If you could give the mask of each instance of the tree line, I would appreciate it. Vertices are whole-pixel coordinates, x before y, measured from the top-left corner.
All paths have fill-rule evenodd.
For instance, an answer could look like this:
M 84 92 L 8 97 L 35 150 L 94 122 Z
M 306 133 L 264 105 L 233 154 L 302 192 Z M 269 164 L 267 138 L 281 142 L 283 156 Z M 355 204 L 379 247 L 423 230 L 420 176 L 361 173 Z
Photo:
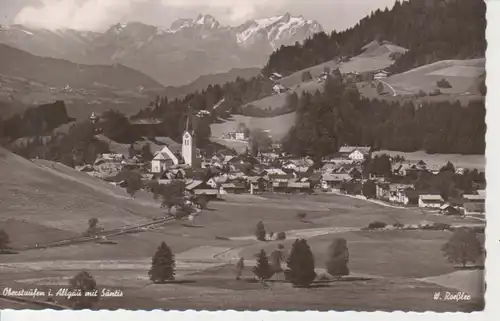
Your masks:
M 392 9 L 377 10 L 359 21 L 355 26 L 344 31 L 334 31 L 330 34 L 318 33 L 304 42 L 289 46 L 283 46 L 272 53 L 263 71 L 266 76 L 273 72 L 278 72 L 284 75 L 332 60 L 340 56 L 351 57 L 361 53 L 362 47 L 373 40 L 388 41 L 410 50 L 405 54 L 392 56 L 397 62 L 390 68 L 390 72 L 399 73 L 426 64 L 445 59 L 469 59 L 475 57 L 484 57 L 486 48 L 485 30 L 486 26 L 486 6 L 483 0 L 437 1 L 428 2 L 414 0 L 402 1 L 397 0 Z
M 471 101 L 465 108 L 458 102 L 441 101 L 437 102 L 427 102 L 416 106 L 411 101 L 402 105 L 395 102 L 390 103 L 382 100 L 370 100 L 362 97 L 355 86 L 346 85 L 337 79 L 329 77 L 326 81 L 324 92 L 317 91 L 313 94 L 305 92 L 300 97 L 296 107 L 297 116 L 295 123 L 283 141 L 284 151 L 297 156 L 310 156 L 318 158 L 335 154 L 341 145 L 371 146 L 377 149 L 397 150 L 403 152 L 411 152 L 421 150 L 432 153 L 484 154 L 486 126 L 485 121 L 485 106 L 483 101 Z

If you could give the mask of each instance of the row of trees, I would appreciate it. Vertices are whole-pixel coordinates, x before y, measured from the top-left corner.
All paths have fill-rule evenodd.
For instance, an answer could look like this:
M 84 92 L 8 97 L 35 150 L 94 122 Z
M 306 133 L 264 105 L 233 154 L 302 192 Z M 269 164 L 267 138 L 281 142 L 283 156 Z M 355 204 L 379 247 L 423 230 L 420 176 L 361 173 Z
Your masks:
M 266 75 L 276 71 L 285 75 L 334 59 L 339 56 L 353 56 L 361 52 L 361 48 L 374 39 L 380 41 L 385 40 L 410 50 L 405 54 L 393 56 L 397 61 L 391 68 L 391 72 L 400 72 L 439 60 L 450 59 L 469 59 L 473 57 L 484 57 L 486 48 L 485 30 L 486 26 L 486 6 L 484 1 L 476 0 L 446 1 L 412 1 L 397 1 L 392 9 L 377 10 L 359 21 L 354 27 L 340 32 L 334 31 L 330 34 L 319 33 L 308 39 L 303 44 L 297 43 L 291 46 L 282 46 L 271 55 L 267 64 L 263 70 Z M 470 22 L 465 25 L 463 21 Z
M 447 101 L 423 103 L 417 106 L 410 102 L 404 105 L 362 98 L 357 88 L 343 84 L 336 79 L 330 77 L 326 80 L 324 93 L 317 91 L 313 94 L 303 92 L 296 107 L 297 115 L 295 123 L 283 141 L 284 150 L 296 156 L 312 156 L 318 158 L 333 154 L 343 145 L 371 146 L 375 148 L 410 152 L 421 150 L 434 153 L 485 154 L 485 136 L 486 130 L 484 101 L 471 101 L 465 108 L 458 102 Z

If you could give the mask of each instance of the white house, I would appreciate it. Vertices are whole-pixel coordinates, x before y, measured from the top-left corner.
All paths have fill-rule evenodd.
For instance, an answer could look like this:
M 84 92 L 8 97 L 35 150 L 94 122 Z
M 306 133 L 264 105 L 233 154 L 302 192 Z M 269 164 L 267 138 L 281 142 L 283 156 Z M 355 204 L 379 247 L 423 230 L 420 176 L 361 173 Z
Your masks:
M 364 147 L 350 146 L 343 146 L 339 148 L 339 153 L 347 156 L 349 159 L 357 161 L 361 161 L 363 160 L 370 155 L 371 151 L 371 147 L 367 147 L 363 146 Z
M 380 71 L 380 72 L 375 73 L 373 78 L 376 79 L 382 79 L 387 78 L 388 74 L 386 71 Z
M 161 150 L 155 154 L 153 159 L 151 162 L 151 173 L 160 173 L 164 171 L 169 167 L 173 165 L 177 165 L 180 164 L 180 160 L 176 155 L 175 151 L 173 151 L 167 146 L 166 146 Z
M 424 208 L 433 208 L 438 209 L 442 206 L 444 202 L 443 198 L 439 195 L 426 194 L 424 195 L 420 195 L 419 198 L 418 203 L 419 207 Z

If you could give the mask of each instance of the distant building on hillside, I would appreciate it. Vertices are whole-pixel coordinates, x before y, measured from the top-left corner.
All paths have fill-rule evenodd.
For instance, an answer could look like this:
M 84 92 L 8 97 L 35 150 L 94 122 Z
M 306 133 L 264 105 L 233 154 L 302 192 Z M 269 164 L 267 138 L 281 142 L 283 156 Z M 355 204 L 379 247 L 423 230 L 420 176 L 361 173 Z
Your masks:
M 278 94 L 287 92 L 288 91 L 286 87 L 280 84 L 277 84 L 273 86 L 273 88 L 274 92 Z
M 270 80 L 272 81 L 276 81 L 281 79 L 282 78 L 284 77 L 280 74 L 276 72 L 273 72 L 269 77 Z
M 342 156 L 345 156 L 352 160 L 359 161 L 361 161 L 369 157 L 372 151 L 372 148 L 368 146 L 361 146 L 363 147 L 355 146 L 344 146 L 340 147 L 339 152 Z
M 384 79 L 388 77 L 388 72 L 384 71 L 380 71 L 376 73 L 375 73 L 373 77 L 376 80 Z
M 419 207 L 424 208 L 431 208 L 440 209 L 441 207 L 444 203 L 444 201 L 441 195 L 427 194 L 423 195 L 420 195 L 419 198 L 418 203 Z

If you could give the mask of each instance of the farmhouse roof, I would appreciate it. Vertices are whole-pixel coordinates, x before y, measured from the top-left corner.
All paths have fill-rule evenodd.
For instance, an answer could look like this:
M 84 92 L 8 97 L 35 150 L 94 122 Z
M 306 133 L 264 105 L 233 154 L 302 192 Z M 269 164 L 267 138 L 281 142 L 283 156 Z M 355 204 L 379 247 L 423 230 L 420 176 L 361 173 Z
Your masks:
M 322 178 L 323 180 L 328 182 L 331 181 L 331 182 L 336 181 L 347 181 L 352 179 L 351 175 L 346 173 L 327 173 L 329 174 L 324 174 Z
M 472 201 L 485 201 L 485 195 L 473 194 L 464 194 L 462 197 L 467 200 Z
M 420 199 L 425 202 L 444 202 L 444 201 L 441 195 L 429 194 L 422 194 L 424 195 L 420 195 Z
M 362 153 L 363 154 L 367 154 L 371 152 L 371 147 L 367 146 L 343 146 L 339 148 L 339 153 L 344 153 L 349 154 L 355 151 L 358 151 Z

